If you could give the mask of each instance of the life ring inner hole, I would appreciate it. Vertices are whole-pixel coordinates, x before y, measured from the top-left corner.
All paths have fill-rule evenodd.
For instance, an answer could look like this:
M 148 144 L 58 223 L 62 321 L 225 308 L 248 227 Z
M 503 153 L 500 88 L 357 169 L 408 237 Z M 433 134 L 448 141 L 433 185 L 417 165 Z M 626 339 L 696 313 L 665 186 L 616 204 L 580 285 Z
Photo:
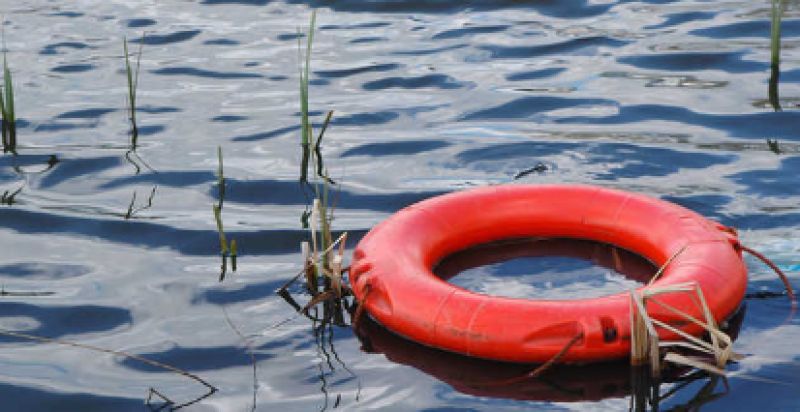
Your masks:
M 477 245 L 446 256 L 433 269 L 434 274 L 440 278 L 462 288 L 487 295 L 531 299 L 555 299 L 559 300 L 592 298 L 619 293 L 646 284 L 657 271 L 657 267 L 647 259 L 630 251 L 605 243 L 583 239 L 559 238 L 517 238 Z

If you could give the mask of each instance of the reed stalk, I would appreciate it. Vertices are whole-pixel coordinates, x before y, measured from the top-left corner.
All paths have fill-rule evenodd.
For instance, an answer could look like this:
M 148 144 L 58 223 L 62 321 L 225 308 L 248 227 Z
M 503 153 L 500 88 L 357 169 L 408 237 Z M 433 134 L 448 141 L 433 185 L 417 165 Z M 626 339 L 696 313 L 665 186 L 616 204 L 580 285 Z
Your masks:
M 768 100 L 774 111 L 778 112 L 782 111 L 779 95 L 780 63 L 781 43 L 781 23 L 783 14 L 786 8 L 786 0 L 771 0 L 771 17 L 770 46 L 771 52 L 770 77 L 768 83 Z M 767 143 L 770 149 L 777 154 L 780 154 L 777 140 L 772 141 L 767 138 Z
M 742 357 L 733 351 L 731 338 L 720 330 L 710 310 L 702 290 L 696 283 L 685 283 L 661 287 L 651 287 L 640 292 L 630 290 L 631 326 L 631 364 L 635 366 L 650 364 L 652 377 L 659 377 L 662 362 L 669 362 L 697 368 L 713 374 L 724 376 L 726 364 L 732 360 L 738 360 Z M 708 336 L 708 341 L 689 334 L 680 329 L 649 315 L 647 308 L 648 301 L 691 323 L 703 328 Z M 688 295 L 702 314 L 702 320 L 660 300 L 657 296 L 676 293 Z M 671 332 L 684 340 L 660 341 L 657 328 Z M 713 357 L 713 363 L 701 357 L 691 356 L 676 352 L 672 349 L 688 350 Z M 664 352 L 663 360 L 660 354 Z
M 15 108 L 13 84 L 12 75 L 8 65 L 8 61 L 7 52 L 3 51 L 3 81 L 0 92 L 0 114 L 2 117 L 2 136 L 4 152 L 9 152 L 16 153 L 16 123 Z
M 227 270 L 227 262 L 229 257 L 231 261 L 231 270 L 236 273 L 237 267 L 237 260 L 238 246 L 235 239 L 231 239 L 229 244 L 225 233 L 222 218 L 222 212 L 224 203 L 225 189 L 225 182 L 223 160 L 223 154 L 221 146 L 218 146 L 217 154 L 218 160 L 217 179 L 219 199 L 217 204 L 212 205 L 212 209 L 218 233 L 220 248 L 220 253 L 222 261 L 221 265 L 220 282 L 224 280 Z
M 783 15 L 786 9 L 786 0 L 771 0 L 771 26 L 770 37 L 771 59 L 771 66 L 778 67 L 780 63 L 781 39 L 781 24 Z
M 130 123 L 130 143 L 132 151 L 136 149 L 138 142 L 138 129 L 136 117 L 137 106 L 136 105 L 139 72 L 142 54 L 142 50 L 144 42 L 144 34 L 140 43 L 138 52 L 136 56 L 135 66 L 131 64 L 127 38 L 123 38 L 123 45 L 127 84 L 128 92 L 126 97 L 128 108 L 128 115 Z

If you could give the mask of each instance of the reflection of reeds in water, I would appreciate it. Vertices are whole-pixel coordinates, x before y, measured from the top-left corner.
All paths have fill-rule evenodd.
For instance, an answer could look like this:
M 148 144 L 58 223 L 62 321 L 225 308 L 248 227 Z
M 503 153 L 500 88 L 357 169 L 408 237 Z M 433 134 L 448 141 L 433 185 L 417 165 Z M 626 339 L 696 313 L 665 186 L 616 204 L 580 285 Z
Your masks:
M 24 185 L 13 191 L 8 190 L 4 191 L 4 192 L 0 198 L 0 204 L 4 204 L 10 206 L 14 204 L 16 196 L 24 189 Z
M 778 112 L 782 111 L 779 94 L 780 63 L 781 43 L 781 23 L 783 14 L 786 8 L 786 0 L 771 0 L 771 21 L 770 44 L 771 54 L 770 69 L 770 76 L 768 84 L 768 99 L 774 111 Z M 777 139 L 771 139 L 767 138 L 766 140 L 768 147 L 773 153 L 778 154 L 782 153 Z
M 781 23 L 783 15 L 786 9 L 786 0 L 771 0 L 771 34 L 770 38 L 771 56 L 771 65 L 774 69 L 780 65 L 781 33 Z
M 768 97 L 771 105 L 775 111 L 783 111 L 780 103 L 778 85 L 779 87 L 780 67 L 781 41 L 781 25 L 783 13 L 785 12 L 786 6 L 785 0 L 771 0 L 771 20 L 770 43 L 771 56 L 770 57 L 770 65 L 771 71 L 768 86 Z
M 315 344 L 320 361 L 317 366 L 319 371 L 320 390 L 324 395 L 324 404 L 322 410 L 328 409 L 330 398 L 328 376 L 335 373 L 339 368 L 357 380 L 356 402 L 360 397 L 361 384 L 356 375 L 339 357 L 334 344 L 335 327 L 347 327 L 345 312 L 352 314 L 350 319 L 355 319 L 359 315 L 352 315 L 355 308 L 351 300 L 352 292 L 345 282 L 343 274 L 348 270 L 343 266 L 347 233 L 344 233 L 334 240 L 331 230 L 331 224 L 333 209 L 328 203 L 329 193 L 329 184 L 325 182 L 316 186 L 316 198 L 313 200 L 309 217 L 309 241 L 301 242 L 301 249 L 303 256 L 303 269 L 276 292 L 300 314 L 311 320 Z M 305 291 L 311 296 L 304 305 L 298 303 L 289 290 L 291 286 L 302 277 Z M 341 401 L 341 394 L 337 394 L 332 407 L 337 408 Z M 279 327 L 293 318 L 289 318 L 273 327 Z
M 658 377 L 652 377 L 649 368 L 641 366 L 632 366 L 631 371 L 629 406 L 629 411 L 633 412 L 658 411 L 662 403 L 671 398 L 678 398 L 687 399 L 687 388 L 691 388 L 691 384 L 707 379 L 703 386 L 680 405 L 675 405 L 669 410 L 678 411 L 699 411 L 703 405 L 710 403 L 726 395 L 729 391 L 729 386 L 726 377 L 713 374 L 700 370 L 692 369 L 690 372 L 668 381 L 674 385 L 663 394 L 661 390 L 662 380 Z M 716 392 L 721 380 L 723 387 L 723 392 Z
M 127 220 L 132 219 L 136 213 L 149 209 L 153 206 L 153 202 L 158 186 L 154 185 L 147 200 L 144 205 L 136 207 L 137 192 L 134 191 L 126 213 L 124 217 L 126 221 Z
M 234 273 L 237 269 L 237 242 L 233 238 L 229 243 L 225 234 L 221 215 L 224 203 L 225 189 L 225 184 L 222 149 L 220 145 L 217 152 L 218 156 L 217 182 L 219 198 L 218 203 L 212 206 L 213 213 L 218 231 L 220 247 L 220 253 L 222 261 L 219 282 L 223 281 L 227 272 L 227 263 L 229 257 L 231 262 L 231 269 Z
M 2 136 L 4 152 L 9 152 L 16 153 L 16 123 L 14 97 L 12 75 L 8 65 L 7 51 L 3 51 L 3 79 L 2 90 L 0 90 L 0 113 L 2 116 Z

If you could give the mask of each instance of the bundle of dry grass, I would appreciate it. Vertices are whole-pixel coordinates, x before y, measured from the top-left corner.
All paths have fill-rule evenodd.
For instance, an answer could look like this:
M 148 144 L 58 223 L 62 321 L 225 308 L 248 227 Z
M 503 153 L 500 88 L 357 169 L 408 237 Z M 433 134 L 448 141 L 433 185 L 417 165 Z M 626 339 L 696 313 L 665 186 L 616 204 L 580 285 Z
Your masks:
M 732 348 L 732 340 L 727 334 L 720 330 L 706 302 L 703 292 L 696 283 L 691 282 L 662 287 L 652 287 L 638 291 L 630 290 L 631 314 L 631 365 L 649 364 L 654 377 L 660 375 L 663 361 L 700 369 L 721 376 L 725 376 L 725 367 L 729 361 L 741 359 L 741 355 L 736 354 Z M 646 309 L 648 301 L 704 329 L 708 336 L 708 341 L 694 336 L 651 316 Z M 663 301 L 658 297 L 667 294 L 684 294 L 689 296 L 694 304 L 701 310 L 704 319 L 699 319 Z M 657 329 L 666 330 L 682 338 L 681 340 L 661 341 Z

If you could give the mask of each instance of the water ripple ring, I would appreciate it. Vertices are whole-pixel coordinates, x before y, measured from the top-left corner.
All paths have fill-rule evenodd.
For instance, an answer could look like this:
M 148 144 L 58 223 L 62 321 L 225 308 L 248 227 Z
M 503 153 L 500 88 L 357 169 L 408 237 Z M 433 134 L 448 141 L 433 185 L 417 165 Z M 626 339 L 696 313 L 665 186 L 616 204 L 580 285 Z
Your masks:
M 480 358 L 517 362 L 544 362 L 550 360 L 579 335 L 580 339 L 558 361 L 565 363 L 585 363 L 627 357 L 630 352 L 630 301 L 628 292 L 596 298 L 572 300 L 531 300 L 484 295 L 459 288 L 435 276 L 431 269 L 446 256 L 472 246 L 505 239 L 539 237 L 587 239 L 614 245 L 641 255 L 659 267 L 673 257 L 660 277 L 650 286 L 644 288 L 694 282 L 699 285 L 716 320 L 721 321 L 736 311 L 745 295 L 747 274 L 736 232 L 676 204 L 638 194 L 592 186 L 574 185 L 506 185 L 479 188 L 434 197 L 404 208 L 372 229 L 357 245 L 350 275 L 354 293 L 372 317 L 395 333 L 429 346 Z M 648 313 L 692 335 L 701 335 L 702 329 L 655 305 L 648 305 Z M 663 295 L 661 300 L 701 319 L 701 310 L 684 294 Z M 663 331 L 662 338 L 669 338 L 669 332 Z

